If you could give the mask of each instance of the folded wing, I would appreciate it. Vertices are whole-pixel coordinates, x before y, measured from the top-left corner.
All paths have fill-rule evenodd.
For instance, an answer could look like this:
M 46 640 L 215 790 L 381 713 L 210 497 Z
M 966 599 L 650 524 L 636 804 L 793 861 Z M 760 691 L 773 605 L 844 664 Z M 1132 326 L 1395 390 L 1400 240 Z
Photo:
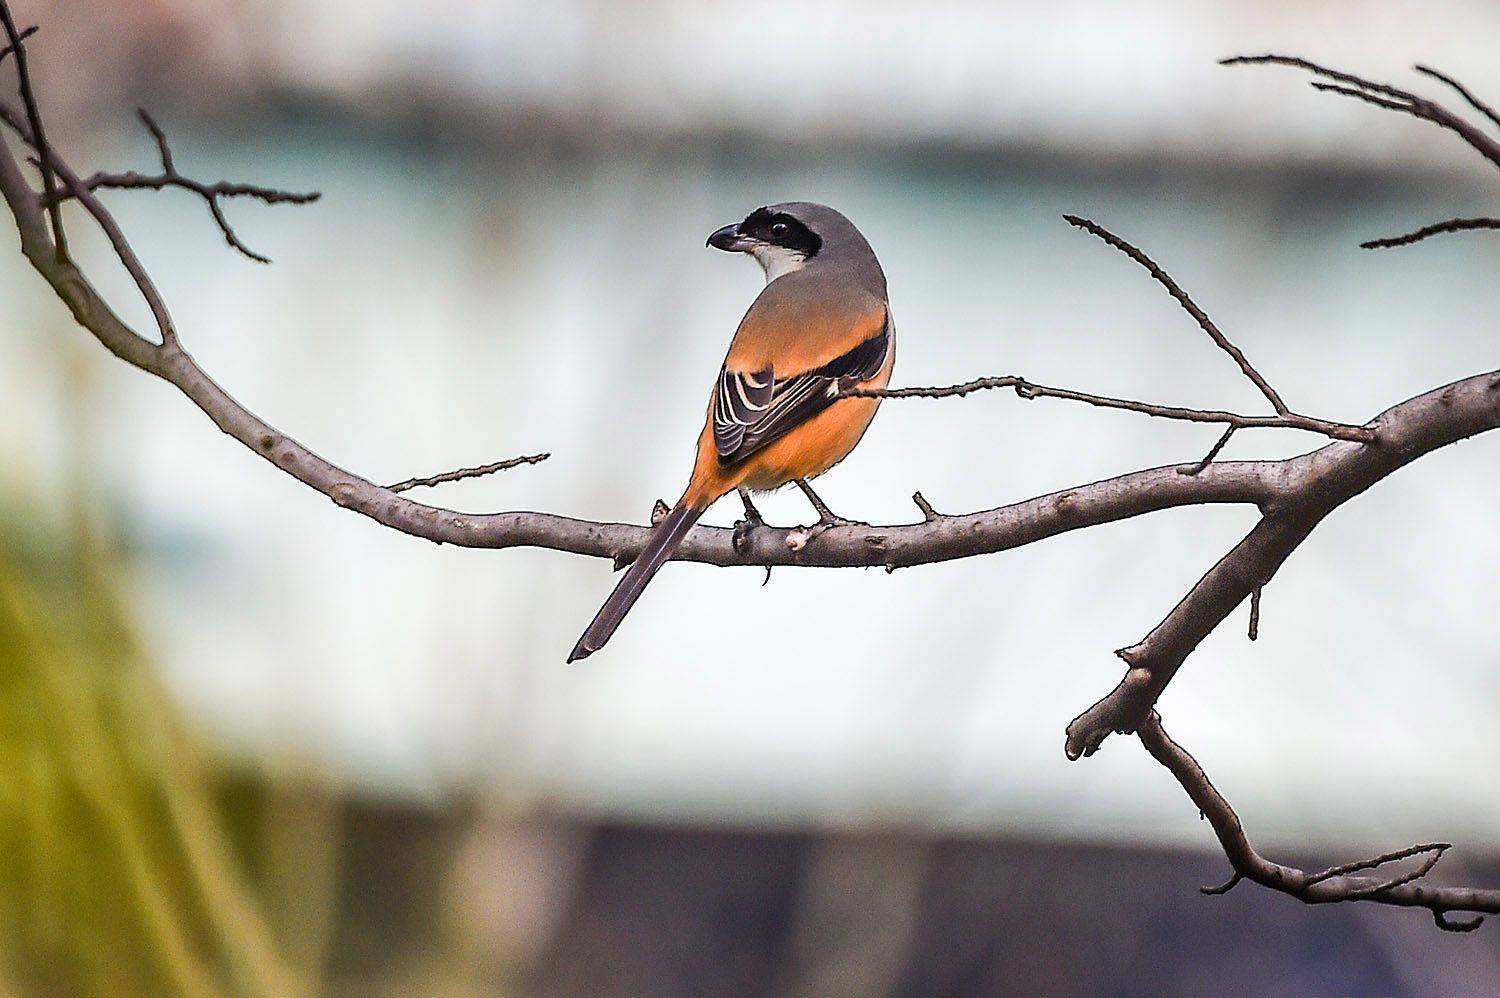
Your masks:
M 745 459 L 800 424 L 822 412 L 838 400 L 840 390 L 874 377 L 884 365 L 889 349 L 889 316 L 877 332 L 844 354 L 817 368 L 777 380 L 772 369 L 750 372 L 734 370 L 726 366 L 721 372 L 713 405 L 713 429 L 718 458 L 723 465 Z

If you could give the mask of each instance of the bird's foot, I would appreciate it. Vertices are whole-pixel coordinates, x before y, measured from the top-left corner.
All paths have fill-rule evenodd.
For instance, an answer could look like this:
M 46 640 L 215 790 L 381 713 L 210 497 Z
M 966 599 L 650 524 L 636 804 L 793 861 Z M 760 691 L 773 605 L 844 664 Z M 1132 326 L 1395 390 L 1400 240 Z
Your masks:
M 763 519 L 757 514 L 752 515 L 747 511 L 746 516 L 734 524 L 731 541 L 734 551 L 739 555 L 743 555 L 747 552 L 753 534 L 766 526 Z
M 744 504 L 745 510 L 744 518 L 735 523 L 732 535 L 732 547 L 736 553 L 742 555 L 746 552 L 751 538 L 754 533 L 765 526 L 765 522 L 762 516 L 751 500 L 748 492 L 741 490 L 739 494 Z
M 850 519 L 825 511 L 825 515 L 821 516 L 817 523 L 809 527 L 803 528 L 806 541 L 810 541 L 831 529 L 843 527 L 862 527 L 867 528 L 872 525 L 867 522 Z

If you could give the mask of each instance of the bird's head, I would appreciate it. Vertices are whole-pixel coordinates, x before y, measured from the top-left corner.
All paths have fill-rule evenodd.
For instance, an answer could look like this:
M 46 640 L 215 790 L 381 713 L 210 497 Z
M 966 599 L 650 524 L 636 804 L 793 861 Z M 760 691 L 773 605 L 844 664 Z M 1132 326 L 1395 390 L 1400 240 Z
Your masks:
M 800 269 L 824 250 L 825 236 L 830 216 L 842 222 L 845 227 L 853 228 L 840 214 L 824 206 L 803 202 L 795 202 L 758 208 L 740 222 L 722 227 L 708 237 L 707 245 L 724 251 L 746 253 L 755 258 L 764 271 L 768 282 L 784 274 Z

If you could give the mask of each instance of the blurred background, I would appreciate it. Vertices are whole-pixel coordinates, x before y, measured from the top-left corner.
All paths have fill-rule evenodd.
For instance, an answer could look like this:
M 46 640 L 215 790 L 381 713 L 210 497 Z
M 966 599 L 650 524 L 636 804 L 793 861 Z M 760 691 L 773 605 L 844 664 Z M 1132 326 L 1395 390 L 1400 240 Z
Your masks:
M 1418 913 L 1354 905 L 1316 911 L 1251 887 L 1205 899 L 1228 866 L 1175 782 L 1127 738 L 1078 765 L 1062 756 L 1063 726 L 1120 677 L 1113 649 L 1137 641 L 1255 521 L 1250 508 L 1182 509 L 1067 535 L 1004 555 L 896 572 L 730 570 L 670 565 L 604 654 L 565 668 L 563 656 L 613 584 L 607 563 L 550 552 L 437 549 L 342 511 L 225 438 L 175 390 L 119 363 L 78 329 L 6 239 L 0 265 L 0 992 L 22 994 L 982 995 L 987 994 L 1492 994 L 1500 978 L 1493 928 L 1453 937 Z M 1258 410 L 1260 396 L 1144 272 L 1059 219 L 1065 210 L 1091 217 L 1144 247 L 1193 294 L 1296 409 L 1356 423 L 1411 395 L 1496 366 L 1494 238 L 1479 232 L 1373 254 L 1355 244 L 1455 215 L 1496 213 L 1500 178 L 1458 140 L 1422 123 L 1313 91 L 1290 69 L 1217 67 L 1224 55 L 1278 50 L 1445 96 L 1408 68 L 1431 63 L 1500 102 L 1500 10 L 1485 2 L 1134 3 L 786 2 L 377 0 L 17 1 L 53 139 L 81 173 L 158 166 L 132 109 L 143 103 L 165 125 L 184 173 L 324 192 L 309 208 L 229 206 L 241 238 L 276 261 L 263 267 L 229 252 L 199 200 L 172 192 L 107 197 L 171 305 L 189 351 L 242 403 L 320 453 L 377 482 L 547 450 L 550 462 L 413 496 L 474 511 L 525 508 L 637 523 L 684 483 L 706 391 L 734 325 L 763 282 L 754 264 L 703 249 L 707 233 L 770 201 L 816 199 L 844 209 L 880 253 L 901 335 L 896 384 L 945 384 L 993 373 L 1165 403 Z M 1259 642 L 1247 642 L 1243 608 L 1204 643 L 1161 702 L 1164 720 L 1235 805 L 1263 853 L 1317 867 L 1434 838 L 1457 843 L 1441 879 L 1500 884 L 1500 650 L 1494 639 L 1500 434 L 1438 452 L 1337 511 L 1266 588 Z M 971 511 L 1206 452 L 1217 430 L 998 394 L 887 403 L 858 452 L 819 486 L 842 514 L 881 523 L 915 521 L 918 488 L 942 511 Z M 150 321 L 100 241 L 77 216 L 71 232 L 93 277 L 141 329 Z M 1307 435 L 1242 432 L 1226 458 L 1280 457 L 1320 445 Z M 761 504 L 772 523 L 811 521 L 796 492 Z M 757 626 L 726 640 L 709 610 L 730 603 Z

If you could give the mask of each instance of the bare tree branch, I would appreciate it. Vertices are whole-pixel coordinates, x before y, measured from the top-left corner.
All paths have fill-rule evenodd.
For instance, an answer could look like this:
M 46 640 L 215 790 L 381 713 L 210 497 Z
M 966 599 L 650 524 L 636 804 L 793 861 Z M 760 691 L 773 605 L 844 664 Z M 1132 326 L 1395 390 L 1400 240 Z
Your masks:
M 1500 219 L 1484 217 L 1475 218 L 1455 218 L 1431 224 L 1406 234 L 1370 240 L 1360 243 L 1360 248 L 1373 249 L 1398 247 L 1413 244 L 1434 235 L 1461 231 L 1483 229 L 1500 229 Z
M 922 514 L 925 522 L 931 522 L 940 518 L 941 516 L 924 496 L 921 491 L 915 491 L 912 497 L 913 503 L 918 507 Z
M 541 453 L 533 455 L 521 456 L 485 465 L 460 469 L 424 478 L 412 478 L 385 487 L 390 493 L 397 493 L 418 487 L 426 487 L 484 476 L 526 464 L 537 464 L 550 458 L 550 453 Z
M 1227 444 L 1237 429 L 1235 425 L 1230 425 L 1202 459 L 1190 469 L 1181 473 L 1195 475 L 1203 471 L 1217 456 Z
M 1116 653 L 1127 663 L 1127 671 L 1117 688 L 1069 724 L 1066 750 L 1071 759 L 1091 754 L 1111 731 L 1135 731 L 1188 655 L 1238 605 L 1270 580 L 1286 559 L 1330 512 L 1431 449 L 1440 439 L 1457 440 L 1500 425 L 1500 370 L 1460 381 L 1390 409 L 1373 422 L 1379 444 L 1337 441 L 1302 457 L 1277 462 L 1296 484 L 1262 507 L 1263 518 L 1238 545 L 1225 555 L 1142 641 Z M 1210 465 L 1201 475 L 1234 465 L 1230 463 Z M 1451 418 L 1460 410 L 1470 413 L 1456 422 Z
M 1395 906 L 1427 908 L 1440 928 L 1461 932 L 1474 930 L 1482 921 L 1482 914 L 1463 921 L 1447 917 L 1457 912 L 1500 914 L 1500 890 L 1434 886 L 1421 883 L 1451 846 L 1447 843 L 1428 843 L 1337 866 L 1312 874 L 1263 859 L 1253 848 L 1234 809 L 1211 782 L 1199 763 L 1167 734 L 1154 710 L 1135 733 L 1150 754 L 1172 773 L 1214 831 L 1235 873 L 1225 885 L 1201 889 L 1209 895 L 1223 894 L 1245 879 L 1311 904 L 1363 901 Z M 1423 861 L 1405 873 L 1383 878 L 1354 875 L 1421 855 Z
M 1236 429 L 1273 427 L 1306 430 L 1333 438 L 1366 442 L 1374 440 L 1372 429 L 1309 417 L 1290 411 L 1280 396 L 1180 285 L 1144 251 L 1089 219 L 1073 215 L 1062 216 L 1069 224 L 1088 232 L 1139 263 L 1166 290 L 1224 352 L 1234 360 L 1248 379 L 1260 390 L 1275 410 L 1274 416 L 1249 416 L 1226 411 L 1194 409 L 1114 398 L 1036 384 L 1018 376 L 987 377 L 943 388 L 864 389 L 848 388 L 842 392 L 846 396 L 895 398 L 964 396 L 975 391 L 996 388 L 1012 388 L 1018 396 L 1028 399 L 1047 397 L 1083 402 L 1097 407 L 1133 411 L 1154 417 L 1195 422 L 1227 424 L 1227 430 L 1200 465 L 1209 464 Z
M 56 196 L 57 186 L 47 152 L 49 148 L 41 115 L 33 90 L 25 42 L 28 33 L 35 33 L 35 26 L 26 33 L 19 32 L 7 3 L 0 3 L 0 23 L 3 27 L 8 41 L 7 51 L 14 54 L 21 97 L 34 133 L 34 144 L 41 154 L 41 171 L 45 193 L 50 202 Z M 66 236 L 59 206 L 54 203 L 48 208 L 53 232 L 54 252 L 60 260 L 68 257 Z
M 1231 429 L 1276 428 L 1304 430 L 1339 439 L 1367 442 L 1374 440 L 1370 427 L 1338 423 L 1292 413 L 1259 416 L 1247 415 L 1221 410 L 1207 410 L 1161 405 L 1092 394 L 1038 384 L 1018 375 L 980 378 L 952 386 L 873 389 L 849 388 L 841 392 L 848 397 L 906 398 L 964 397 L 976 391 L 1010 387 L 1023 399 L 1052 398 L 1081 402 L 1095 407 L 1129 411 L 1171 420 L 1228 425 Z
M 1129 257 L 1145 269 L 1198 324 L 1217 346 L 1233 359 L 1247 378 L 1256 386 L 1271 404 L 1277 414 L 1284 417 L 1290 415 L 1288 408 L 1278 394 L 1251 364 L 1245 356 L 1217 327 L 1208 316 L 1176 282 L 1153 260 L 1137 247 L 1089 219 L 1069 214 L 1063 217 L 1069 224 L 1088 232 Z
M 1500 128 L 1500 114 L 1490 105 L 1479 98 L 1458 81 L 1435 69 L 1422 64 L 1416 64 L 1413 69 L 1418 72 L 1433 78 L 1447 85 L 1461 96 L 1473 108 L 1478 111 L 1494 125 Z
M 1248 597 L 1252 602 L 1251 638 L 1259 625 L 1259 592 L 1324 517 L 1358 494 L 1426 454 L 1500 425 L 1500 370 L 1477 374 L 1394 405 L 1363 426 L 1337 423 L 1296 414 L 1179 285 L 1141 250 L 1085 218 L 1065 217 L 1132 258 L 1163 286 L 1266 398 L 1275 414 L 1257 416 L 1150 404 L 1037 385 L 1017 376 L 985 378 L 949 387 L 845 392 L 890 398 L 959 396 L 987 388 L 1010 388 L 1023 398 L 1051 397 L 1171 419 L 1224 425 L 1226 430 L 1202 461 L 1134 472 L 973 514 L 938 513 L 918 492 L 913 498 L 923 520 L 896 526 L 840 525 L 817 531 L 759 526 L 747 531 L 696 526 L 675 557 L 726 566 L 904 567 L 1004 551 L 1062 533 L 1179 506 L 1213 503 L 1254 504 L 1262 518 L 1140 642 L 1116 652 L 1128 666 L 1118 686 L 1069 724 L 1065 749 L 1071 758 L 1092 754 L 1112 731 L 1137 732 L 1151 754 L 1168 767 L 1213 824 L 1236 873 L 1217 893 L 1249 878 L 1310 902 L 1365 900 L 1429 908 L 1440 927 L 1463 931 L 1478 924 L 1450 919 L 1452 912 L 1500 912 L 1497 892 L 1428 887 L 1422 882 L 1448 847 L 1438 842 L 1310 874 L 1262 860 L 1250 846 L 1233 811 L 1190 757 L 1166 736 L 1153 712 L 1157 699 L 1198 643 Z M 249 255 L 219 211 L 219 198 L 238 196 L 307 204 L 316 197 L 242 184 L 203 184 L 178 173 L 165 135 L 143 111 L 142 118 L 156 141 L 164 172 L 156 177 L 98 173 L 83 181 L 47 141 L 29 79 L 23 33 L 16 31 L 5 0 L 0 11 L 22 86 L 24 113 L 0 104 L 0 120 L 35 151 L 44 190 L 34 190 L 0 129 L 0 192 L 16 223 L 22 252 L 83 327 L 116 356 L 177 388 L 223 431 L 282 471 L 345 507 L 390 528 L 439 543 L 491 548 L 534 546 L 627 562 L 637 555 L 650 528 L 528 511 L 468 514 L 410 500 L 398 493 L 545 459 L 540 454 L 381 486 L 334 464 L 240 405 L 181 346 L 169 313 L 150 276 L 95 191 L 115 187 L 182 187 L 204 198 L 230 246 Z M 99 225 L 150 307 L 160 333 L 160 343 L 142 335 L 121 319 L 67 254 L 60 210 L 71 198 Z M 1500 144 L 1442 106 L 1402 90 L 1282 55 L 1231 58 L 1227 63 L 1277 63 L 1299 67 L 1321 78 L 1315 85 L 1437 124 L 1455 133 L 1500 167 Z M 1323 434 L 1332 441 L 1309 453 L 1279 460 L 1215 462 L 1235 430 L 1260 427 L 1294 428 Z M 1384 879 L 1355 874 L 1421 856 L 1412 870 Z M 1493 122 L 1493 112 L 1450 79 L 1425 68 L 1421 71 L 1454 88 Z M 1434 229 L 1452 232 L 1458 219 Z
M 1354 97 L 1383 108 L 1407 114 L 1433 123 L 1456 134 L 1493 164 L 1500 168 L 1500 142 L 1486 135 L 1478 128 L 1437 102 L 1400 88 L 1331 69 L 1301 58 L 1274 54 L 1238 56 L 1220 60 L 1223 66 L 1277 64 L 1302 69 L 1336 84 L 1312 82 L 1314 88 Z M 1417 70 L 1446 82 L 1447 78 L 1428 68 L 1418 66 Z M 1485 115 L 1494 115 L 1487 107 L 1470 99 Z
M 1068 726 L 1065 750 L 1071 759 L 1092 754 L 1111 732 L 1137 731 L 1186 657 L 1234 607 L 1271 579 L 1284 561 L 1328 513 L 1396 469 L 1389 461 L 1422 446 L 1425 433 L 1442 423 L 1442 413 L 1433 413 L 1426 427 L 1388 425 L 1378 418 L 1374 425 L 1378 446 L 1366 446 L 1368 462 L 1357 471 L 1351 463 L 1313 475 L 1317 483 L 1301 490 L 1284 503 L 1262 508 L 1263 518 L 1239 544 L 1222 558 L 1144 640 L 1117 653 L 1127 664 L 1126 674 L 1115 689 L 1080 715 Z M 1339 72 L 1296 57 L 1265 55 L 1223 59 L 1225 65 L 1275 63 L 1304 69 L 1335 83 L 1313 83 L 1318 89 L 1331 89 L 1426 120 L 1457 134 L 1500 168 L 1500 144 L 1440 105 L 1399 88 Z M 1472 404 L 1500 414 L 1500 371 L 1445 387 L 1438 397 L 1454 401 L 1460 393 Z M 1330 454 L 1347 445 L 1339 441 L 1308 457 Z
M 16 37 L 18 41 L 24 41 L 33 35 L 39 30 L 38 26 L 34 25 L 20 31 Z M 0 63 L 3 63 L 6 58 L 16 50 L 16 43 L 8 43 L 0 48 Z
M 37 150 L 44 176 L 59 176 L 72 196 L 86 209 L 103 231 L 152 312 L 164 347 L 176 348 L 178 340 L 174 322 L 163 298 L 116 221 L 94 194 L 86 189 L 74 171 L 37 137 L 38 120 L 31 121 L 29 126 L 21 121 L 10 107 L 0 104 L 0 119 Z M 54 234 L 60 232 L 59 205 L 50 191 L 43 198 L 49 202 L 47 209 L 54 219 Z M 65 246 L 54 241 L 53 248 L 59 263 L 65 263 L 68 259 Z M 129 331 L 129 335 L 145 340 L 133 331 Z
M 176 168 L 168 140 L 164 132 L 146 110 L 137 108 L 137 114 L 155 141 L 162 165 L 162 173 L 155 175 L 143 175 L 133 171 L 121 173 L 96 172 L 82 181 L 80 186 L 90 192 L 102 189 L 147 189 L 158 190 L 168 187 L 177 187 L 197 194 L 203 199 L 228 245 L 251 260 L 262 263 L 271 263 L 270 258 L 252 250 L 242 242 L 224 214 L 220 200 L 225 198 L 248 197 L 270 204 L 310 204 L 322 197 L 319 192 L 299 193 L 252 184 L 223 182 L 205 184 L 181 174 Z M 60 191 L 57 198 L 64 201 L 74 196 L 72 190 Z

